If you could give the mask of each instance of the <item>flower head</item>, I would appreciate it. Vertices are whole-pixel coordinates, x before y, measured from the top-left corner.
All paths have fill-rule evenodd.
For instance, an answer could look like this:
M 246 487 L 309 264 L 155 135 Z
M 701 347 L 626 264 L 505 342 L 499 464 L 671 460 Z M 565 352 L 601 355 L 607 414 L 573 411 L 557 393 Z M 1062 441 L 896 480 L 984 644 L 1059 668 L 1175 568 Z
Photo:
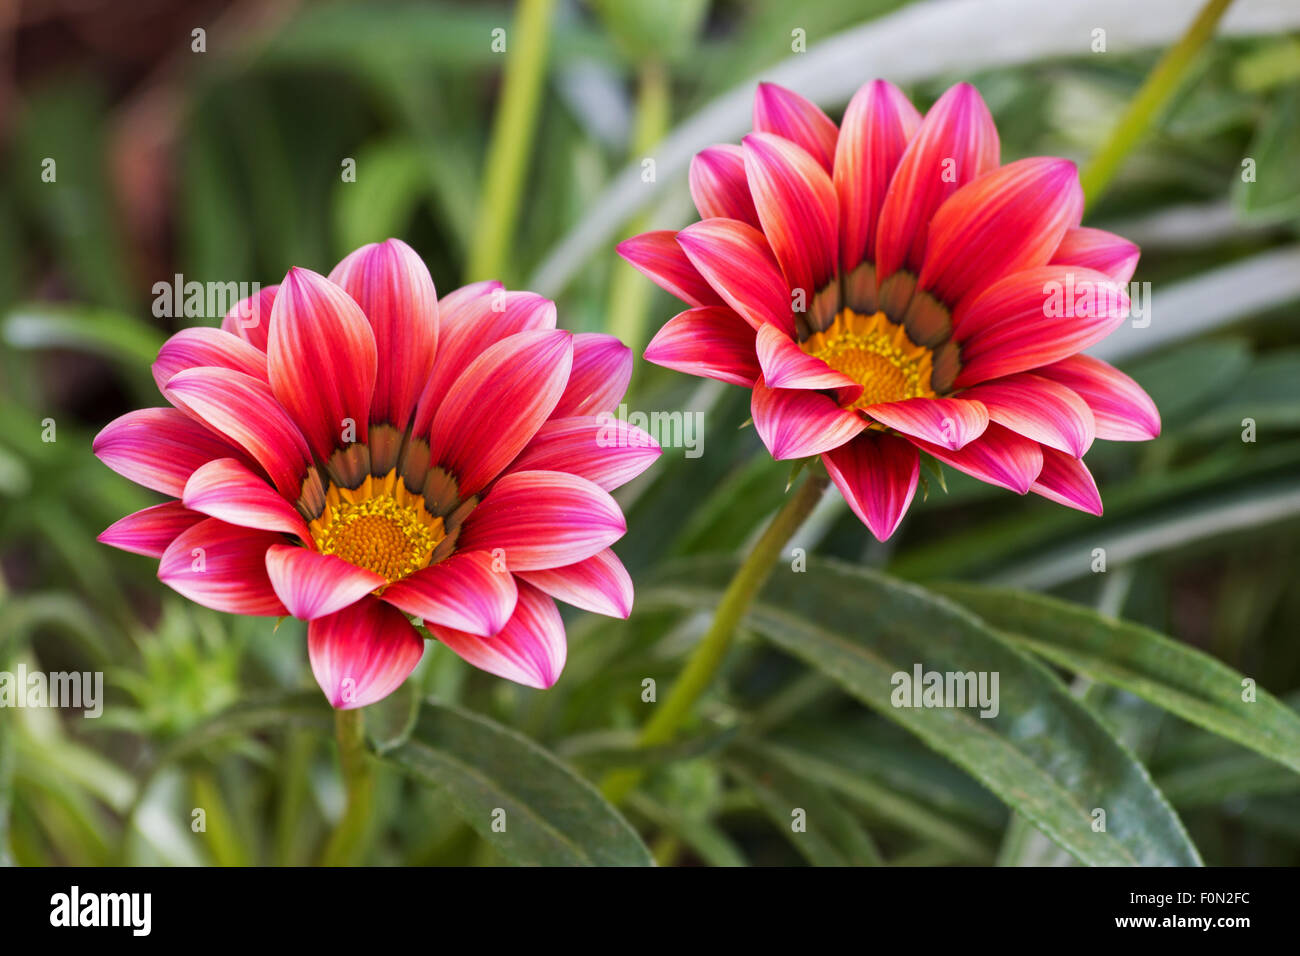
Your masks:
M 1094 439 L 1143 440 L 1159 434 L 1159 412 L 1137 383 L 1105 363 L 1079 353 L 1112 332 L 1128 313 L 1126 288 L 1140 253 L 1135 245 L 1110 233 L 1080 226 L 1084 200 L 1074 164 L 1062 159 L 1028 158 L 1000 166 L 997 130 L 977 91 L 965 83 L 950 88 L 923 118 L 895 86 L 876 80 L 856 92 L 838 128 L 819 108 L 789 90 L 760 84 L 754 106 L 754 130 L 740 146 L 716 145 L 693 158 L 689 185 L 702 220 L 678 232 L 650 232 L 625 241 L 618 250 L 629 262 L 691 307 L 666 323 L 645 351 L 646 359 L 667 367 L 752 388 L 752 416 L 759 436 L 777 460 L 819 456 L 855 513 L 882 541 L 895 531 L 916 491 L 920 450 L 986 482 L 1099 514 L 1101 499 L 1082 458 Z
M 152 371 L 170 407 L 132 411 L 106 426 L 94 441 L 94 452 L 114 471 L 174 499 L 121 519 L 99 536 L 104 543 L 159 559 L 159 578 L 189 599 L 218 610 L 249 615 L 291 615 L 307 620 L 312 671 L 334 707 L 359 707 L 385 697 L 411 673 L 423 653 L 423 641 L 407 617 L 416 616 L 452 651 L 484 670 L 530 686 L 550 687 L 565 665 L 565 633 L 552 597 L 601 613 L 626 617 L 633 601 L 631 580 L 609 546 L 625 532 L 624 516 L 608 492 L 647 468 L 660 451 L 647 434 L 625 425 L 615 441 L 608 440 L 609 415 L 625 391 L 631 370 L 631 352 L 611 336 L 557 331 L 554 303 L 532 293 L 507 291 L 496 281 L 467 286 L 438 300 L 426 266 L 406 244 L 392 239 L 354 251 L 326 277 L 301 268 L 232 309 L 220 327 L 183 329 L 163 345 Z

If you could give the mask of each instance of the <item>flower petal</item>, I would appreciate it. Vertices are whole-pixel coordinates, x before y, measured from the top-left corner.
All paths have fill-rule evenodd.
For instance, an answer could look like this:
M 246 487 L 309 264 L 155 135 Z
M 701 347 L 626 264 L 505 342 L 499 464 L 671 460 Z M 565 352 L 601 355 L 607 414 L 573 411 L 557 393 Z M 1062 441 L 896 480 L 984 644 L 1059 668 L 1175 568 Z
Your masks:
M 607 491 L 620 487 L 645 471 L 662 454 L 658 443 L 646 432 L 609 412 L 603 412 L 598 415 L 553 419 L 545 423 L 509 468 L 509 472 L 532 471 L 560 471 L 586 478 Z
M 845 110 L 834 157 L 833 180 L 839 200 L 841 275 L 847 275 L 862 261 L 875 261 L 877 227 L 885 196 L 897 165 L 920 124 L 921 116 L 904 94 L 894 85 L 881 79 L 862 85 Z
M 819 107 L 801 95 L 772 83 L 762 82 L 758 84 L 753 109 L 753 130 L 760 132 L 770 133 L 795 143 L 820 163 L 828 173 L 833 167 L 838 133 L 836 125 Z
M 933 217 L 918 285 L 949 305 L 956 306 L 966 297 L 975 295 L 1005 275 L 1047 264 L 1068 228 L 1077 224 L 1083 210 L 1083 195 L 1075 165 L 1069 160 L 1037 157 L 1011 163 L 963 186 L 941 205 Z
M 1059 504 L 1098 516 L 1103 513 L 1102 501 L 1094 479 L 1082 461 L 1074 457 L 1051 448 L 1043 448 L 1043 466 L 1038 478 L 1031 487 L 1031 491 Z
M 300 429 L 317 461 L 327 464 L 335 451 L 352 443 L 344 439 L 354 435 L 357 443 L 365 443 L 377 373 L 377 353 L 374 333 L 362 310 L 347 292 L 319 274 L 297 267 L 287 274 L 274 301 L 268 343 L 271 392 Z
M 211 461 L 195 470 L 185 485 L 182 500 L 187 508 L 238 526 L 293 534 L 306 544 L 312 540 L 301 514 L 262 478 L 235 459 L 225 458 Z
M 634 592 L 632 579 L 612 550 L 606 549 L 585 560 L 566 567 L 535 571 L 520 572 L 519 577 L 550 596 L 574 606 L 595 613 L 626 619 L 631 614 Z
M 276 533 L 238 527 L 214 518 L 206 518 L 179 534 L 161 555 L 158 578 L 179 593 L 198 604 L 218 611 L 248 615 L 282 616 L 288 613 L 276 594 L 266 571 L 266 554 L 268 549 L 284 539 Z
M 767 133 L 753 133 L 743 139 L 747 176 L 763 230 L 791 290 L 803 289 L 806 303 L 835 278 L 838 255 L 838 200 L 828 171 L 806 152 L 786 139 Z
M 968 400 L 964 395 L 958 398 L 917 398 L 867 406 L 863 410 L 867 415 L 903 434 L 940 445 L 951 450 L 958 450 L 979 437 L 985 430 L 989 422 L 989 413 L 980 402 Z
M 211 327 L 194 327 L 181 330 L 169 338 L 162 346 L 151 370 L 158 388 L 161 392 L 173 375 L 187 368 L 212 366 L 229 368 L 259 379 L 264 382 L 268 381 L 267 358 L 262 351 L 235 335 Z
M 684 311 L 667 322 L 658 332 L 645 350 L 644 357 L 649 362 L 685 373 L 748 387 L 759 377 L 760 370 L 755 351 L 755 330 L 728 307 L 701 307 Z
M 331 272 L 328 279 L 344 289 L 358 304 L 372 327 L 377 354 L 384 357 L 378 364 L 370 413 L 370 422 L 391 424 L 399 430 L 404 430 L 433 366 L 438 336 L 438 307 L 434 284 L 425 264 L 410 246 L 395 238 L 363 246 L 346 257 Z
M 817 391 L 768 388 L 760 377 L 753 390 L 751 407 L 755 428 L 764 444 L 776 460 L 783 460 L 806 457 L 829 451 L 847 442 L 867 427 L 866 420 L 852 410 L 839 407 L 829 396 Z
M 805 352 L 787 335 L 774 326 L 765 324 L 758 330 L 756 338 L 756 352 L 765 383 L 770 388 L 827 389 L 845 389 L 838 399 L 843 402 L 852 402 L 862 392 L 862 386 L 850 377 L 832 368 L 822 360 Z
M 450 628 L 485 637 L 497 634 L 507 623 L 514 611 L 517 598 L 517 588 L 514 575 L 504 569 L 496 570 L 491 554 L 480 551 L 459 551 L 446 558 L 393 583 L 382 592 L 381 599 L 407 613 L 420 618 L 427 624 Z
M 919 455 L 914 445 L 891 434 L 878 432 L 866 432 L 849 442 L 822 455 L 822 459 L 831 477 L 853 511 L 880 541 L 886 540 L 894 533 L 913 499 L 919 476 Z
M 221 330 L 235 335 L 265 353 L 267 346 L 267 338 L 274 299 L 279 288 L 278 284 L 262 288 L 258 293 L 237 302 L 223 318 Z
M 485 638 L 446 628 L 431 626 L 430 630 L 437 639 L 465 661 L 484 671 L 526 686 L 542 689 L 552 686 L 563 670 L 567 649 L 562 619 L 552 600 L 526 583 L 520 583 L 516 611 L 504 629 L 494 636 Z
M 1160 414 L 1155 404 L 1137 382 L 1127 375 L 1103 361 L 1082 354 L 1069 357 L 1050 365 L 1036 369 L 1035 373 L 1064 385 L 1083 398 L 1091 410 L 1095 421 L 1096 437 L 1109 440 L 1128 441 L 1144 441 L 1157 437 L 1161 430 Z
M 497 549 L 511 572 L 562 567 L 582 561 L 612 544 L 627 531 L 621 510 L 608 493 L 589 480 L 570 474 L 551 471 L 529 471 L 504 474 L 466 519 L 457 546 L 463 550 L 493 551 Z
M 177 501 L 168 501 L 125 516 L 110 526 L 97 537 L 97 541 L 128 552 L 159 559 L 179 534 L 205 519 L 205 515 L 190 510 Z
M 982 436 L 956 452 L 918 439 L 912 439 L 914 444 L 941 461 L 982 481 L 1012 490 L 1021 495 L 1027 493 L 1043 466 L 1043 450 L 1039 444 L 995 423 L 990 423 Z
M 163 393 L 168 399 L 188 409 L 213 429 L 249 453 L 265 470 L 282 496 L 291 501 L 298 499 L 310 465 L 310 451 L 296 425 L 275 399 L 268 385 L 247 375 L 223 368 L 193 368 L 178 373 L 170 379 Z M 232 457 L 227 453 L 210 455 L 211 458 Z
M 597 333 L 578 333 L 573 336 L 573 360 L 568 382 L 560 399 L 550 417 L 554 419 L 583 415 L 590 415 L 613 410 L 624 396 L 632 374 L 633 363 L 631 350 L 614 336 Z
M 960 83 L 947 90 L 928 111 L 899 161 L 883 201 L 877 227 L 877 275 L 881 284 L 900 268 L 919 274 L 926 247 L 929 222 L 942 203 L 963 185 L 998 166 L 999 144 L 995 124 L 979 93 L 970 84 Z
M 243 455 L 236 446 L 208 429 L 181 410 L 173 408 L 147 408 L 128 412 L 106 425 L 93 440 L 92 452 L 111 469 L 139 485 L 179 499 L 192 472 L 210 460 Z
M 954 315 L 954 338 L 960 345 L 961 369 L 954 383 L 959 388 L 1056 362 L 1097 343 L 1123 322 L 1129 311 L 1127 293 L 1103 274 L 1083 267 L 1056 265 L 1025 270 L 996 282 Z
M 293 616 L 306 620 L 312 620 L 332 614 L 358 601 L 364 596 L 387 583 L 381 575 L 354 565 L 336 556 L 277 542 L 266 551 L 265 562 L 270 581 L 281 601 Z
M 433 418 L 429 439 L 438 464 L 448 469 L 457 478 L 459 495 L 463 499 L 480 491 L 518 455 L 553 411 L 563 392 L 571 369 L 573 352 L 571 332 L 538 329 L 513 335 L 488 348 L 461 373 Z
M 710 219 L 691 225 L 677 234 L 677 240 L 690 262 L 727 304 L 756 329 L 769 322 L 793 336 L 795 328 L 791 291 L 763 234 L 743 223 L 734 220 Z
M 338 709 L 354 709 L 378 702 L 393 692 L 407 679 L 421 659 L 425 643 L 401 612 L 378 600 L 367 597 L 332 615 L 312 620 L 308 626 L 308 649 L 313 674 L 332 706 Z
M 702 219 L 719 218 L 739 220 L 759 229 L 758 216 L 745 173 L 743 148 L 727 144 L 707 148 L 696 154 L 691 161 L 689 176 L 690 192 Z
M 1067 230 L 1051 259 L 1051 264 L 1075 265 L 1094 269 L 1105 274 L 1116 283 L 1126 284 L 1130 281 L 1140 257 L 1140 248 L 1128 240 L 1107 231 L 1085 227 L 1075 227 Z
M 990 419 L 1042 444 L 1079 458 L 1091 447 L 1095 435 L 1094 417 L 1088 406 L 1080 396 L 1065 386 L 1034 374 L 1020 373 L 981 384 L 961 394 L 962 398 L 980 402 L 987 408 Z
M 693 307 L 722 306 L 724 301 L 703 277 L 687 257 L 677 238 L 677 233 L 669 229 L 644 233 L 625 240 L 617 246 L 618 254 L 657 285 Z M 757 227 L 757 216 L 755 212 L 752 227 Z

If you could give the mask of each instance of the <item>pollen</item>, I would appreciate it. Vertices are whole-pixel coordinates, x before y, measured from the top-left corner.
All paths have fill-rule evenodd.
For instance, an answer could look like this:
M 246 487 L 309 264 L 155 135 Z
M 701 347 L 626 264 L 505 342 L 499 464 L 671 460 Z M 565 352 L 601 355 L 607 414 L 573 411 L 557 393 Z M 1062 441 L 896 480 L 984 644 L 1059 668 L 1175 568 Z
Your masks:
M 428 565 L 433 551 L 445 536 L 442 518 L 430 514 L 421 495 L 410 493 L 394 469 L 381 479 L 369 476 L 355 489 L 342 488 L 331 483 L 326 492 L 324 510 L 308 527 L 320 553 L 335 555 L 356 566 L 371 570 L 391 582 L 401 579 Z
M 931 386 L 932 355 L 930 350 L 911 341 L 903 325 L 891 322 L 882 311 L 868 317 L 844 308 L 825 331 L 816 333 L 801 343 L 801 349 L 862 385 L 864 390 L 852 407 L 861 409 L 873 404 L 936 396 Z

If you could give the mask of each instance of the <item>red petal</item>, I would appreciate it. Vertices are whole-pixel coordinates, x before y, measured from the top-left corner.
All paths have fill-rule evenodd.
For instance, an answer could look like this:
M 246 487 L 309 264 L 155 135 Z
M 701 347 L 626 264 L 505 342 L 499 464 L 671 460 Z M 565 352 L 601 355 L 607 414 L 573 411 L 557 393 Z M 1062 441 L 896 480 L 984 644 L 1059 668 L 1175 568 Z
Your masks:
M 451 628 L 486 637 L 498 633 L 513 614 L 517 598 L 517 588 L 514 575 L 497 564 L 489 553 L 478 551 L 458 551 L 447 558 L 393 583 L 382 593 L 381 598 L 406 613 L 421 618 L 426 624 Z
M 1012 490 L 1019 494 L 1026 494 L 1042 469 L 1043 451 L 1037 443 L 1023 437 L 996 423 L 990 423 L 982 436 L 958 451 L 954 451 L 916 439 L 912 442 L 939 460 L 982 481 Z
M 527 584 L 521 582 L 515 613 L 501 632 L 488 639 L 450 629 L 433 626 L 429 629 L 437 639 L 470 664 L 484 671 L 526 686 L 544 689 L 553 685 L 562 671 L 566 657 L 566 643 L 563 622 L 552 600 Z
M 258 293 L 236 303 L 223 318 L 221 330 L 235 335 L 262 351 L 266 352 L 271 311 L 279 285 L 273 285 L 259 289 Z
M 511 466 L 508 471 L 562 471 L 585 478 L 607 491 L 622 486 L 645 471 L 660 456 L 661 450 L 657 442 L 645 432 L 608 412 L 599 415 L 550 420 L 545 423 Z
M 189 368 L 210 366 L 230 368 L 266 382 L 268 378 L 266 354 L 235 335 L 211 327 L 196 327 L 180 330 L 165 342 L 152 366 L 152 375 L 161 392 L 176 373 Z
M 1126 284 L 1130 281 L 1140 256 L 1140 248 L 1133 243 L 1119 236 L 1099 229 L 1084 227 L 1075 227 L 1067 230 L 1051 260 L 1051 264 L 1075 265 L 1094 269 L 1105 274 L 1117 283 Z
M 147 408 L 126 413 L 103 428 L 93 441 L 92 452 L 111 469 L 138 484 L 163 494 L 180 498 L 186 482 L 195 469 L 214 459 L 242 455 L 236 446 L 215 434 L 181 410 L 173 408 Z
M 980 402 L 968 400 L 965 395 L 959 398 L 916 398 L 895 402 L 870 405 L 863 409 L 867 415 L 905 435 L 941 445 L 951 450 L 960 449 L 979 437 L 985 430 L 989 422 L 989 413 Z
M 552 597 L 582 609 L 609 616 L 627 619 L 631 612 L 634 592 L 632 579 L 613 551 L 606 549 L 581 562 L 560 568 L 537 571 L 520 572 L 519 577 Z
M 710 219 L 691 225 L 677 234 L 677 240 L 690 262 L 726 302 L 755 329 L 766 323 L 770 323 L 793 336 L 795 328 L 791 291 L 763 234 L 752 227 L 734 220 Z
M 177 501 L 169 501 L 125 516 L 110 526 L 96 538 L 100 542 L 125 551 L 159 559 L 179 534 L 205 519 L 204 515 L 190 510 Z
M 1103 513 L 1102 501 L 1094 480 L 1083 462 L 1070 455 L 1048 448 L 1043 448 L 1043 467 L 1031 491 L 1057 503 L 1078 510 L 1099 516 Z
M 919 456 L 915 447 L 907 441 L 886 433 L 866 432 L 849 442 L 824 454 L 822 458 L 832 479 L 843 495 L 853 511 L 880 541 L 886 540 L 894 533 L 911 503 L 918 483 L 919 471 Z
M 179 593 L 200 605 L 220 611 L 248 615 L 282 616 L 288 613 L 273 589 L 266 570 L 266 553 L 269 548 L 284 539 L 278 534 L 234 526 L 213 518 L 206 518 L 178 535 L 161 555 L 158 578 Z
M 756 430 L 764 444 L 775 459 L 782 460 L 806 457 L 832 450 L 853 438 L 867 426 L 867 422 L 853 410 L 839 407 L 831 398 L 817 391 L 768 388 L 761 378 L 755 384 L 752 396 L 751 409 Z
M 801 95 L 772 83 L 758 83 L 753 110 L 753 127 L 755 131 L 774 134 L 796 144 L 820 163 L 828 173 L 833 167 L 838 133 L 836 126 L 821 109 Z
M 861 394 L 862 386 L 846 375 L 832 368 L 819 358 L 804 352 L 788 335 L 771 325 L 764 325 L 758 330 L 756 338 L 756 352 L 764 380 L 769 388 L 826 389 L 842 389 L 846 392 L 838 396 L 841 402 L 851 402 Z
M 758 229 L 759 219 L 745 174 L 744 153 L 741 147 L 728 144 L 710 147 L 696 154 L 690 165 L 689 184 L 692 197 L 702 219 L 719 218 L 738 220 Z
M 962 393 L 961 398 L 979 401 L 987 408 L 989 418 L 1028 438 L 1080 458 L 1091 445 L 1095 434 L 1094 418 L 1086 403 L 1079 395 L 1063 385 L 1037 375 L 1021 373 L 982 384 Z
M 387 583 L 383 577 L 371 571 L 357 567 L 338 557 L 287 544 L 274 544 L 267 551 L 265 561 L 272 587 L 291 615 L 302 619 L 312 620 L 332 614 L 355 603 L 364 596 Z
M 749 387 L 761 374 L 755 351 L 755 330 L 728 307 L 701 307 L 682 312 L 664 325 L 645 349 L 644 358 L 652 363 L 689 374 Z
M 1161 422 L 1158 409 L 1146 392 L 1131 377 L 1102 361 L 1086 355 L 1076 355 L 1035 370 L 1037 374 L 1061 383 L 1082 397 L 1094 414 L 1096 437 L 1109 440 L 1142 441 L 1154 438 L 1160 434 Z
M 423 654 L 424 641 L 401 613 L 383 602 L 367 597 L 333 615 L 313 620 L 308 626 L 308 648 L 313 674 L 332 706 L 338 709 L 351 709 L 366 706 L 383 699 L 399 687 L 417 666 Z
M 306 524 L 298 511 L 270 486 L 265 479 L 250 470 L 237 460 L 226 458 L 212 461 L 195 470 L 186 483 L 182 498 L 187 508 L 235 525 L 269 531 L 278 531 L 295 535 L 306 544 L 312 540 Z
M 721 305 L 723 301 L 687 257 L 677 238 L 677 233 L 670 230 L 663 230 L 644 233 L 625 240 L 617 246 L 617 252 L 629 263 L 670 294 L 695 307 Z M 753 225 L 757 225 L 756 212 Z
M 560 399 L 550 417 L 559 418 L 594 414 L 615 409 L 625 393 L 632 374 L 632 351 L 614 336 L 597 333 L 577 333 L 573 339 L 573 360 L 568 382 Z

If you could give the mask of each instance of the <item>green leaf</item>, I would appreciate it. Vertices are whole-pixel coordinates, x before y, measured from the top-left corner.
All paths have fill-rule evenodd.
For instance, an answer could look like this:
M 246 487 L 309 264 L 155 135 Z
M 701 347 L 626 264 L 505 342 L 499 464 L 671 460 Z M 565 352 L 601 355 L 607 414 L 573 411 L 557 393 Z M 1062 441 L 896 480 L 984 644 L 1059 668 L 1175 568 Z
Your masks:
M 1199 726 L 1300 771 L 1300 715 L 1265 691 L 1256 687 L 1254 702 L 1242 701 L 1244 676 L 1212 657 L 1136 624 L 1108 618 L 1090 609 L 1048 597 L 1016 591 L 951 584 L 934 588 L 964 605 L 1036 653 L 1069 670 L 1135 694 Z
M 865 570 L 832 561 L 810 562 L 807 573 L 776 573 L 746 617 L 746 626 L 839 683 L 851 695 L 921 738 L 926 744 L 960 766 L 1082 862 L 1093 865 L 1197 865 L 1201 862 L 1180 821 L 1141 765 L 1047 668 L 1016 648 L 968 612 L 931 593 Z M 910 674 L 917 663 L 926 671 L 998 674 L 1000 706 L 996 715 L 983 719 L 974 708 L 897 708 L 891 700 L 894 674 Z M 713 608 L 732 561 L 684 562 L 675 573 L 641 596 L 642 605 L 659 600 L 695 608 Z M 1109 810 L 1105 832 L 1092 830 L 1094 808 Z
M 1294 85 L 1281 95 L 1259 128 L 1243 159 L 1233 186 L 1233 196 L 1237 209 L 1243 218 L 1252 221 L 1271 222 L 1284 221 L 1300 214 L 1300 187 L 1294 174 L 1295 157 L 1300 148 L 1300 85 Z M 1248 181 L 1244 179 L 1247 159 L 1253 161 L 1253 177 Z
M 434 701 L 425 701 L 407 742 L 380 752 L 381 759 L 421 781 L 444 790 L 470 824 L 489 845 L 516 862 L 527 865 L 652 865 L 652 857 L 635 831 L 598 791 L 541 747 L 516 732 L 477 715 Z M 504 829 L 498 832 L 492 826 L 504 810 Z

